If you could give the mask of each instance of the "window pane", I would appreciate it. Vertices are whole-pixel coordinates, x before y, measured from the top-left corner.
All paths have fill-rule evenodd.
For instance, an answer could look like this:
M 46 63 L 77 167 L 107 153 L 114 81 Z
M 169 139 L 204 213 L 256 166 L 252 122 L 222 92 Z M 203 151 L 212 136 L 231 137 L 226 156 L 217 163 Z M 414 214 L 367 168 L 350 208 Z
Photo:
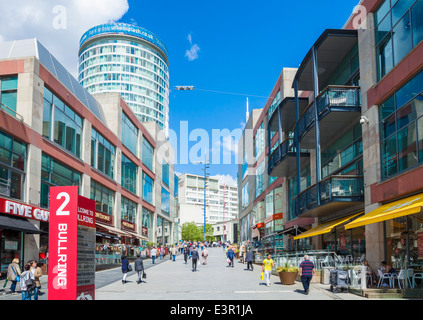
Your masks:
M 408 168 L 413 166 L 417 164 L 417 152 L 416 147 L 417 149 L 416 140 L 416 126 L 415 122 L 409 125 L 409 126 L 398 132 L 398 162 L 400 171 Z
M 50 133 L 51 113 L 51 105 L 48 101 L 44 100 L 43 105 L 43 122 L 42 135 L 48 138 L 50 138 Z
M 385 120 L 382 121 L 380 126 L 381 140 L 385 139 L 386 138 L 393 134 L 396 130 L 396 126 L 395 115 L 394 113 L 393 115 Z
M 69 151 L 73 153 L 75 153 L 75 144 L 76 140 L 75 133 L 75 124 L 72 119 L 71 121 L 68 117 L 66 120 L 66 137 L 65 148 Z
M 394 95 L 393 95 L 380 106 L 379 113 L 380 121 L 384 120 L 387 116 L 391 115 L 395 110 L 395 99 Z
M 12 77 L 5 77 L 1 78 L 1 89 L 2 91 L 7 90 L 17 90 L 18 86 L 18 77 L 16 76 Z
M 379 79 L 380 79 L 386 75 L 393 67 L 392 43 L 392 40 L 390 36 L 389 36 L 378 46 L 377 50 L 378 54 L 378 71 Z
M 394 65 L 396 65 L 410 52 L 412 48 L 411 29 L 410 16 L 408 12 L 401 20 L 393 29 L 393 36 L 394 58 Z
M 416 99 L 414 100 L 413 100 L 408 104 L 402 107 L 397 113 L 398 130 L 409 124 L 412 120 L 413 121 L 423 115 L 423 103 Z
M 396 96 L 396 103 L 397 109 L 401 108 L 403 105 L 412 99 L 417 95 L 423 91 L 423 72 L 421 72 L 411 80 L 399 90 L 397 91 Z
M 392 22 L 394 26 L 415 1 L 416 0 L 400 0 L 393 6 L 392 11 Z
M 419 42 L 423 40 L 423 0 L 419 0 L 412 8 L 412 12 L 413 32 L 413 45 L 416 46 Z
M 54 137 L 54 141 L 60 145 L 62 146 L 64 145 L 65 131 L 65 115 L 60 110 L 56 108 L 55 111 L 55 118 Z
M 390 14 L 389 15 L 388 14 L 377 28 L 376 31 L 376 44 L 378 44 L 387 34 L 391 32 L 392 27 L 391 23 L 391 19 Z
M 390 176 L 396 173 L 397 171 L 397 162 L 396 139 L 396 135 L 394 135 L 394 136 L 381 143 L 382 174 L 382 178 L 385 178 Z
M 378 25 L 380 21 L 384 18 L 390 9 L 390 0 L 385 0 L 375 13 L 375 25 Z
M 8 107 L 10 109 L 6 109 L 7 111 L 8 112 L 14 115 L 14 113 L 10 110 L 16 111 L 17 99 L 17 93 L 16 91 L 14 92 L 2 92 L 1 95 L 1 103 Z

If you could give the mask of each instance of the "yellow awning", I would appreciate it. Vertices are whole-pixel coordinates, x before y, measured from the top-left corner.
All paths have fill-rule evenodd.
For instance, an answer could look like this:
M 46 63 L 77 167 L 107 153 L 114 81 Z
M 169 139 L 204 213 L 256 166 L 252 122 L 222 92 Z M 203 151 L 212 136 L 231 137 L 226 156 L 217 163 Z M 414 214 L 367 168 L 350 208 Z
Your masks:
M 294 236 L 294 240 L 302 239 L 331 232 L 332 229 L 337 226 L 348 221 L 349 220 L 363 213 L 364 212 L 360 212 L 355 214 L 332 221 L 323 224 L 309 230 L 295 237 Z
M 344 227 L 347 229 L 355 228 L 357 227 L 388 220 L 420 212 L 423 205 L 423 193 L 403 199 L 384 205 L 359 218 L 349 223 Z

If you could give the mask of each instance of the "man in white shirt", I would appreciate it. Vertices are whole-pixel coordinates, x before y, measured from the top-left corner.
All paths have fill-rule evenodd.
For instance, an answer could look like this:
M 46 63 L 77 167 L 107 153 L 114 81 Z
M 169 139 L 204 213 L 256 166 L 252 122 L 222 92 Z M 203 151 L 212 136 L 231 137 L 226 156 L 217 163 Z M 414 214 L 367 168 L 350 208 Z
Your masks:
M 152 265 L 153 264 L 155 263 L 156 253 L 157 255 L 157 250 L 154 246 L 152 250 L 151 248 Z

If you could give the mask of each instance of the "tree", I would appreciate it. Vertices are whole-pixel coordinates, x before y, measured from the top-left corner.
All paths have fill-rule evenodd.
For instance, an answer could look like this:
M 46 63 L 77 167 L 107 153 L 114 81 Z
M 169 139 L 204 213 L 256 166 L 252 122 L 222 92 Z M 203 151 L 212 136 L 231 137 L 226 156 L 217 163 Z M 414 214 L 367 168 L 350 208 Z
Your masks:
M 185 222 L 182 226 L 182 230 L 181 234 L 182 240 L 189 241 L 201 241 L 203 238 L 203 232 L 197 226 L 194 222 Z

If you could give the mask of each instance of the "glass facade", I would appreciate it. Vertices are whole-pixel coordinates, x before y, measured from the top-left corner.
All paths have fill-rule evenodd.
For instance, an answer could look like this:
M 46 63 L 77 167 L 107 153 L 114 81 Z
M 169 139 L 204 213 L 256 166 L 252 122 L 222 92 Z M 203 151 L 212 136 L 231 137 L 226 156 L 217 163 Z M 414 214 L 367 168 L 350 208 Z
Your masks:
M 138 130 L 134 124 L 130 121 L 126 114 L 122 112 L 122 143 L 135 155 L 137 155 L 138 137 Z
M 375 26 L 376 54 L 378 66 L 378 81 L 382 78 L 408 54 L 423 38 L 423 21 L 421 17 L 423 16 L 423 0 L 385 0 L 379 7 L 375 14 Z
M 167 58 L 152 44 L 140 38 L 139 40 L 122 34 L 105 34 L 96 40 L 87 42 L 89 44 L 81 48 L 79 56 L 79 73 L 78 78 L 80 82 L 90 93 L 109 92 L 120 92 L 123 98 L 131 108 L 141 122 L 155 121 L 166 133 L 168 129 L 169 105 L 169 72 Z
M 137 171 L 138 167 L 130 160 L 124 155 L 122 153 L 121 181 L 121 185 L 126 189 L 135 194 L 136 194 L 137 190 Z
M 169 215 L 170 213 L 170 194 L 166 189 L 162 187 L 161 192 L 161 211 L 166 214 Z
M 51 140 L 79 158 L 81 157 L 81 146 L 82 148 L 81 139 L 83 122 L 81 117 L 77 114 L 60 99 L 47 88 L 44 88 L 43 113 L 43 124 L 42 133 L 45 138 Z
M 45 208 L 49 208 L 49 194 L 51 186 L 81 186 L 81 173 L 75 171 L 68 166 L 58 161 L 43 153 L 42 155 L 41 180 L 41 185 L 40 206 Z
M 254 138 L 254 145 L 255 155 L 256 161 L 257 161 L 261 154 L 264 152 L 265 148 L 265 135 L 264 124 L 262 123 L 257 131 L 257 132 Z
M 121 199 L 121 219 L 132 223 L 136 223 L 137 204 L 134 202 L 122 196 Z
M 169 185 L 169 165 L 166 161 L 162 160 L 163 161 L 162 166 L 162 180 L 168 187 Z
M 143 189 L 143 199 L 148 202 L 152 204 L 153 202 L 153 186 L 154 182 L 152 178 L 147 175 L 148 174 L 143 173 L 143 179 L 142 183 Z
M 265 165 L 264 161 L 257 167 L 256 172 L 256 185 L 255 194 L 257 198 L 264 190 L 264 173 Z
M 423 70 L 412 79 L 379 106 L 379 118 L 381 149 L 381 158 L 382 180 L 423 162 L 423 103 L 421 98 L 423 93 Z
M 113 145 L 94 129 L 92 129 L 91 140 L 91 166 L 102 172 L 108 176 L 113 179 L 114 177 L 115 148 Z
M 142 154 L 142 161 L 150 170 L 154 172 L 154 149 L 148 141 L 144 138 L 143 137 Z
M 26 168 L 27 156 L 27 146 L 13 137 L 0 131 L 0 195 L 23 200 L 23 186 Z
M 113 215 L 114 201 L 115 194 L 111 189 L 107 188 L 93 180 L 91 180 L 90 194 L 90 198 L 95 201 L 95 205 L 96 211 L 98 211 L 109 215 Z

